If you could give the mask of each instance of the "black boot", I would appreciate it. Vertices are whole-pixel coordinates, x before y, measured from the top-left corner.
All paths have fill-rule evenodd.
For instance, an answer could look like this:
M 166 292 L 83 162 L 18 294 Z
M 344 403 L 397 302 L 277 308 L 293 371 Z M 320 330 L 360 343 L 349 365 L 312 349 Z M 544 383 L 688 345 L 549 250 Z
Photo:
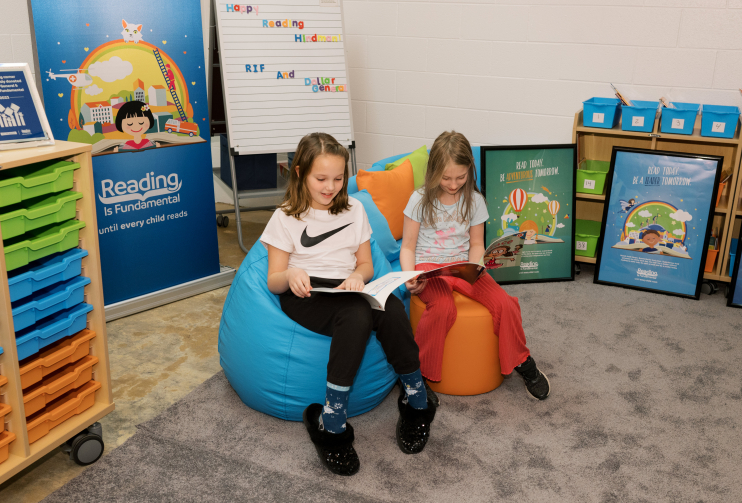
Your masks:
M 415 454 L 421 452 L 424 448 L 430 436 L 430 426 L 436 414 L 436 407 L 431 401 L 429 397 L 427 401 L 428 408 L 422 410 L 411 407 L 407 401 L 404 389 L 402 389 L 398 401 L 398 406 L 400 414 L 396 429 L 396 437 L 398 445 L 402 451 L 407 454 Z
M 532 357 L 529 355 L 525 362 L 515 368 L 516 371 L 523 377 L 527 391 L 533 397 L 540 400 L 544 400 L 549 396 L 550 390 L 550 384 L 548 378 L 538 369 L 536 364 Z
M 319 429 L 319 418 L 323 408 L 321 404 L 314 403 L 308 406 L 303 413 L 303 420 L 311 439 L 315 446 L 321 461 L 331 472 L 337 475 L 348 476 L 353 475 L 359 471 L 360 462 L 356 452 L 352 445 L 354 438 L 354 431 L 351 425 L 346 422 L 346 430 L 339 434 L 330 433 Z

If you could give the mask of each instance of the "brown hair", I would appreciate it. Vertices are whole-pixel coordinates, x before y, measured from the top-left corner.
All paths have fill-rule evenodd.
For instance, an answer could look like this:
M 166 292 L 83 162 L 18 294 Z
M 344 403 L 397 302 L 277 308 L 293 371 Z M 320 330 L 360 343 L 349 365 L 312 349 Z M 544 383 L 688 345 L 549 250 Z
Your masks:
M 652 229 L 648 229 L 643 232 L 642 237 L 643 237 L 648 234 L 655 234 L 656 236 L 661 238 L 659 231 Z
M 473 196 L 475 192 L 481 194 L 476 185 L 475 163 L 470 144 L 463 134 L 453 131 L 443 133 L 436 138 L 431 149 L 422 194 L 422 198 L 419 204 L 422 226 L 435 227 L 434 216 L 440 190 L 440 184 L 446 167 L 449 162 L 468 167 L 468 179 L 461 189 L 462 193 L 459 201 L 463 210 L 460 214 L 460 223 L 471 220 L 474 211 L 473 202 Z
M 347 189 L 348 179 L 348 164 L 349 154 L 347 149 L 337 142 L 335 138 L 328 134 L 319 132 L 308 134 L 301 139 L 297 147 L 290 170 L 288 184 L 283 201 L 279 207 L 288 215 L 300 220 L 311 206 L 312 198 L 306 186 L 306 178 L 310 174 L 315 159 L 321 155 L 334 155 L 344 158 L 345 164 L 343 186 L 339 193 L 335 196 L 329 209 L 330 214 L 336 215 L 350 208 Z

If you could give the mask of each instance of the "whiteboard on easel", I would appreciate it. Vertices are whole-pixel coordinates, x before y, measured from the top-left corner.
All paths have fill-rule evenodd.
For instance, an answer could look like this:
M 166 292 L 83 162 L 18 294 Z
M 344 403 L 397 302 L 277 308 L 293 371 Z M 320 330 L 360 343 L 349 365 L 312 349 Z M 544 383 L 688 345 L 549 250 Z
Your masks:
M 293 152 L 302 137 L 310 132 L 324 132 L 334 136 L 342 145 L 352 145 L 353 139 L 350 99 L 341 0 L 263 0 L 258 4 L 241 4 L 214 0 L 229 143 L 236 154 L 243 155 L 265 153 Z

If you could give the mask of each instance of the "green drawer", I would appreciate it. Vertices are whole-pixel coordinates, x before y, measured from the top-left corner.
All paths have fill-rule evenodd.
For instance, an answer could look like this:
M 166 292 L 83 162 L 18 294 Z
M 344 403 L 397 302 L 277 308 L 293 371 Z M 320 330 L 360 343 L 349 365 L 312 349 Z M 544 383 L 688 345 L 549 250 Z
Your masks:
M 71 189 L 73 185 L 73 171 L 80 168 L 79 163 L 64 161 L 49 161 L 0 171 L 0 207 L 16 204 L 21 201 Z
M 610 162 L 593 160 L 583 160 L 579 166 L 576 175 L 577 182 L 576 187 L 576 191 L 580 193 L 597 194 L 603 194 L 606 177 L 610 169 Z
M 79 235 L 79 230 L 85 226 L 84 222 L 76 220 L 71 220 L 54 226 L 31 231 L 21 236 L 4 241 L 4 247 L 7 272 L 28 264 L 33 261 L 55 253 L 78 247 Z
M 0 212 L 0 228 L 3 239 L 13 238 L 31 230 L 61 222 L 75 218 L 76 212 L 76 201 L 84 196 L 80 192 L 66 191 L 57 194 L 27 201 L 3 208 Z
M 575 219 L 575 255 L 580 256 L 595 257 L 597 245 L 601 230 L 602 223 L 595 221 Z

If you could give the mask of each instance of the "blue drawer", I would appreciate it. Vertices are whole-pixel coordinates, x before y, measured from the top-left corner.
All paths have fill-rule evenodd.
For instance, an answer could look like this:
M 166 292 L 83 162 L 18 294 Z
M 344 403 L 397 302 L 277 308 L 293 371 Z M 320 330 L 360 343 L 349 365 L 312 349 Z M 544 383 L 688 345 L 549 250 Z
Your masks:
M 701 136 L 708 137 L 730 138 L 734 137 L 740 113 L 740 109 L 735 106 L 703 105 L 703 110 L 701 123 Z
M 613 128 L 619 121 L 621 114 L 620 100 L 616 98 L 607 98 L 595 97 L 583 102 L 583 124 L 588 127 L 607 128 Z
M 22 360 L 37 353 L 43 348 L 63 338 L 74 334 L 86 328 L 87 322 L 87 313 L 93 310 L 93 306 L 84 302 L 72 308 L 62 311 L 38 324 L 16 333 L 16 343 L 18 354 L 18 359 Z
M 14 327 L 16 331 L 22 330 L 51 315 L 64 309 L 68 309 L 84 301 L 84 287 L 92 281 L 86 277 L 78 276 L 70 280 L 48 287 L 37 292 L 30 297 L 11 303 Z
M 632 106 L 621 106 L 622 110 L 622 130 L 640 132 L 650 132 L 653 130 L 656 113 L 659 106 L 659 101 L 646 101 L 632 100 Z
M 676 108 L 663 108 L 660 123 L 660 129 L 661 133 L 692 135 L 694 130 L 695 122 L 697 116 L 700 108 L 700 104 L 677 102 L 670 102 Z
M 8 281 L 10 293 L 10 300 L 13 302 L 28 296 L 37 291 L 57 283 L 68 280 L 81 274 L 81 259 L 88 255 L 87 250 L 76 248 L 68 251 L 37 260 L 33 265 L 25 266 L 10 272 Z

